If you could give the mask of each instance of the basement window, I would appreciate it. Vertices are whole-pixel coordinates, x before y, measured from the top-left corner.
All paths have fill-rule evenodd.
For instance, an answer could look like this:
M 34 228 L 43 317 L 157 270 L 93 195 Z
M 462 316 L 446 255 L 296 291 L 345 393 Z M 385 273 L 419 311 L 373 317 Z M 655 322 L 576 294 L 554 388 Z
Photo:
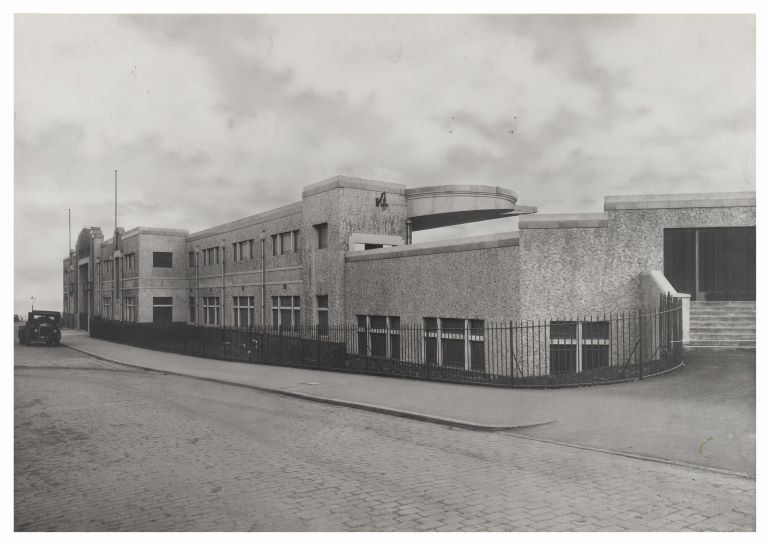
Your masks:
M 574 373 L 586 370 L 609 367 L 610 334 L 609 321 L 586 322 L 578 321 L 550 321 L 550 374 Z
M 426 317 L 424 321 L 424 341 L 425 361 L 430 364 L 460 369 L 485 371 L 484 320 Z

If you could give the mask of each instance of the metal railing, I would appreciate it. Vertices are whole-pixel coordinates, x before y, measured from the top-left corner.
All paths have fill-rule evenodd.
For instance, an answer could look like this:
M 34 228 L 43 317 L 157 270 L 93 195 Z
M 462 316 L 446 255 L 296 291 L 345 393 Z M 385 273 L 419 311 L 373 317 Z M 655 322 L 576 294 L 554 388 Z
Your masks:
M 553 387 L 603 384 L 644 378 L 673 370 L 682 363 L 682 308 L 678 299 L 662 296 L 659 309 L 642 309 L 624 313 L 568 319 L 501 323 L 467 322 L 445 319 L 432 323 L 382 328 L 349 325 L 337 326 L 304 326 L 293 329 L 256 327 L 243 329 L 179 324 L 134 323 L 91 319 L 91 336 L 106 340 L 176 353 L 235 361 L 502 387 Z

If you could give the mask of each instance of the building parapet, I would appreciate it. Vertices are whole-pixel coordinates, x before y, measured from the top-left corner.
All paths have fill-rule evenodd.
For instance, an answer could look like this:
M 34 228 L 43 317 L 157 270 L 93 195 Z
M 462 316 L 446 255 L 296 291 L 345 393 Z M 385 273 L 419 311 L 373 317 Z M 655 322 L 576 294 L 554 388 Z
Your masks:
M 547 229 L 570 228 L 606 228 L 608 225 L 609 215 L 606 213 L 571 213 L 567 214 L 533 214 L 522 217 L 519 221 L 519 229 Z
M 518 194 L 514 191 L 503 187 L 495 186 L 457 184 L 459 185 L 447 185 L 427 186 L 411 188 L 406 189 L 406 196 L 411 199 L 423 197 L 431 197 L 437 195 L 448 195 L 452 194 L 476 197 L 490 196 L 508 200 L 515 204 L 518 199 Z
M 617 210 L 628 210 L 674 208 L 705 208 L 728 207 L 756 207 L 756 191 L 747 192 L 727 192 L 705 193 L 675 194 L 633 195 L 617 196 L 605 196 L 604 211 Z
M 302 213 L 302 202 L 300 201 L 281 207 L 236 220 L 231 222 L 199 231 L 188 235 L 187 242 L 191 242 L 203 238 L 214 235 L 218 235 L 239 229 L 293 215 Z
M 338 175 L 333 177 L 320 181 L 304 187 L 302 194 L 303 199 L 317 194 L 335 189 L 344 188 L 358 189 L 374 191 L 383 191 L 405 195 L 406 190 L 406 186 L 401 184 L 365 179 Z
M 345 253 L 345 261 L 350 262 L 407 257 L 465 251 L 506 247 L 519 245 L 519 232 L 507 233 L 460 238 L 448 241 L 438 241 L 388 248 L 360 251 L 350 251 Z

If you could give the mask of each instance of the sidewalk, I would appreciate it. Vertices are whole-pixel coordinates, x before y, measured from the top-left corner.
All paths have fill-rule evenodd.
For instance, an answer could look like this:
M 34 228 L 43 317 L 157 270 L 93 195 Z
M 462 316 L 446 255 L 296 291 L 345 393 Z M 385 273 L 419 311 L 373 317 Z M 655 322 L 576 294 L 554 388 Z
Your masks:
M 754 353 L 686 353 L 687 365 L 681 372 L 659 378 L 624 384 L 557 390 L 533 390 L 492 388 L 222 361 L 149 350 L 94 339 L 81 332 L 65 329 L 62 344 L 106 359 L 158 371 L 213 380 L 318 400 L 481 430 L 509 429 L 507 433 L 631 454 L 755 475 L 755 416 Z M 723 358 L 732 359 L 729 366 L 720 365 Z

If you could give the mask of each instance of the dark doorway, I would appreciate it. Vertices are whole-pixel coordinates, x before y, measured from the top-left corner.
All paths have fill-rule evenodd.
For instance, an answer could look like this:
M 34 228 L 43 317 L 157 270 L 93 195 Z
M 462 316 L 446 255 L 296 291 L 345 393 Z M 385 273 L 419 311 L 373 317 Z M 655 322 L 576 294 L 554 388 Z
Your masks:
M 731 228 L 675 229 L 664 229 L 664 274 L 678 292 L 690 293 L 694 300 L 707 301 L 744 300 L 753 301 L 756 297 L 756 238 L 755 227 L 736 227 Z

